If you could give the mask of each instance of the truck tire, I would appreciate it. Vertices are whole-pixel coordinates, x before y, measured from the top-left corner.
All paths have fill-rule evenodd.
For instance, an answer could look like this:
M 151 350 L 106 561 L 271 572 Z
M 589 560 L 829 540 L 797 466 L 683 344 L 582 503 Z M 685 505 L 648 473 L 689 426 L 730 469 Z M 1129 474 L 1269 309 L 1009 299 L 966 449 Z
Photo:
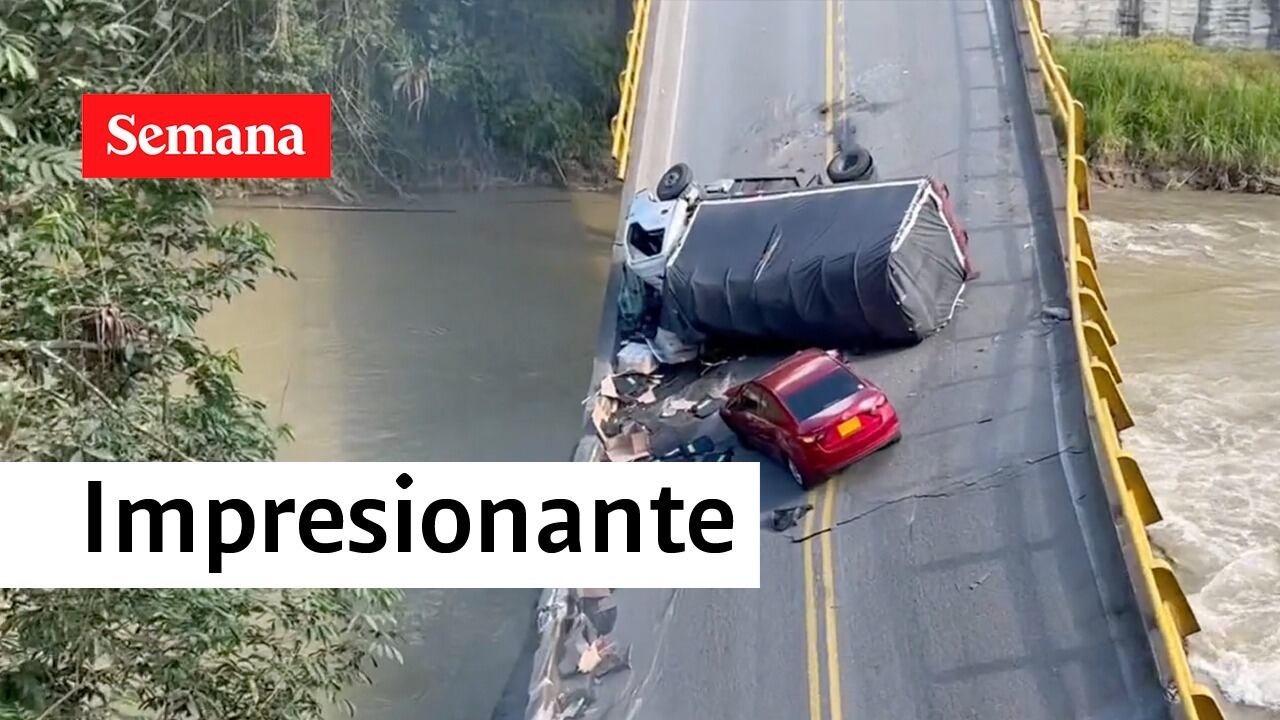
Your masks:
M 839 183 L 862 181 L 870 178 L 874 170 L 874 163 L 872 155 L 864 146 L 854 145 L 849 149 L 844 151 L 832 158 L 827 168 L 827 173 L 832 182 Z
M 661 201 L 669 201 L 678 198 L 692 182 L 692 171 L 686 163 L 678 163 L 667 170 L 662 177 L 655 191 L 657 198 Z

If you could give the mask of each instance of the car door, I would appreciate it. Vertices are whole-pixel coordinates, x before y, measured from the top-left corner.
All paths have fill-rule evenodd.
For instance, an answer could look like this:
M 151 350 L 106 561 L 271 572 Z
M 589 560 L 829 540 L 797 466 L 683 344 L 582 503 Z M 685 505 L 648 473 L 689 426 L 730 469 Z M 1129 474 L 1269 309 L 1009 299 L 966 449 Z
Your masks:
M 766 450 L 770 447 L 771 435 L 768 424 L 761 415 L 764 394 L 759 387 L 753 384 L 747 384 L 743 388 L 736 400 L 733 412 L 738 431 L 746 436 L 747 444 Z
M 790 416 L 776 397 L 771 392 L 761 391 L 759 414 L 761 425 L 762 442 L 773 449 L 773 453 L 778 459 L 782 459 L 790 453 L 792 432 Z

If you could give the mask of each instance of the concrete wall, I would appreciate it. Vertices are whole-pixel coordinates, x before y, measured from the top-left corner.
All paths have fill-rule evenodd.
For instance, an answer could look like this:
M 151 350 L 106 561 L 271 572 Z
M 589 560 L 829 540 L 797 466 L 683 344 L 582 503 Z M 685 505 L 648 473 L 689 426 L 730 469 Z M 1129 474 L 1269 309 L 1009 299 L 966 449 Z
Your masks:
M 1171 35 L 1191 39 L 1200 44 L 1214 46 L 1280 50 L 1280 0 L 1042 0 L 1042 9 L 1046 28 L 1053 33 L 1087 37 L 1118 36 Z

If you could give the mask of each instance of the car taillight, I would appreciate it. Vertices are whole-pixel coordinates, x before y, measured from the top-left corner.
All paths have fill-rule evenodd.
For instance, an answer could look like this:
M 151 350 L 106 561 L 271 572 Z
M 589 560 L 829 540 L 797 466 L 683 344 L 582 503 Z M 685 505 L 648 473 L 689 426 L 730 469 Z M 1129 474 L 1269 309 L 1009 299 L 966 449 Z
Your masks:
M 806 444 L 812 444 L 818 441 L 820 437 L 818 434 L 812 434 L 810 435 L 803 435 L 798 438 L 801 443 Z

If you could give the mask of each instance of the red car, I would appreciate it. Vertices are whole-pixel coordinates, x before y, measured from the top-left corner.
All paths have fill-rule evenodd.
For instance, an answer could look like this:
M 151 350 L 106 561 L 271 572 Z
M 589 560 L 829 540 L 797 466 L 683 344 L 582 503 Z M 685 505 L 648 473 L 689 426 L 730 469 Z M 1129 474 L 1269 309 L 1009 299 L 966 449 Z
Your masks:
M 901 438 L 899 420 L 885 393 L 861 377 L 833 354 L 814 349 L 798 352 L 755 379 L 732 388 L 726 394 L 727 402 L 720 412 L 722 418 L 746 446 L 761 451 L 785 463 L 800 487 L 811 487 L 855 462 Z

